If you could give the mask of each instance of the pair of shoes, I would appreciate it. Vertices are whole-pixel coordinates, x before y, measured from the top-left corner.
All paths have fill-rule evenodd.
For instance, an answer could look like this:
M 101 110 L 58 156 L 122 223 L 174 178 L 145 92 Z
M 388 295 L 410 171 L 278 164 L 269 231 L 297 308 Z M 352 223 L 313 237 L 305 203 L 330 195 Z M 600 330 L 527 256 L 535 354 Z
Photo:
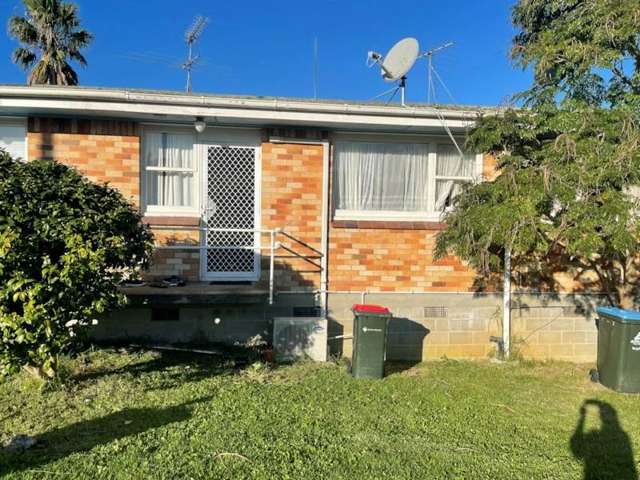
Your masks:
M 139 287 L 147 285 L 145 284 L 147 283 L 142 280 L 137 280 L 133 279 L 131 280 L 127 280 L 123 281 L 120 285 L 124 287 Z
M 165 278 L 162 280 L 162 284 L 168 287 L 178 287 L 185 286 L 186 283 L 185 280 L 180 277 L 176 275 L 172 275 L 172 276 Z

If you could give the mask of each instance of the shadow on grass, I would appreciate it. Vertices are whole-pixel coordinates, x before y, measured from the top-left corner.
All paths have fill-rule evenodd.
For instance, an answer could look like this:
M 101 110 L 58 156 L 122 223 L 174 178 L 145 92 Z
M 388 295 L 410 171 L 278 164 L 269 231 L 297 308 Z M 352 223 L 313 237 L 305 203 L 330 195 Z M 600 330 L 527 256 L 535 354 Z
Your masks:
M 628 435 L 621 427 L 616 411 L 610 404 L 597 400 L 586 400 L 581 407 L 579 419 L 574 433 L 570 441 L 571 450 L 575 458 L 582 460 L 584 467 L 584 480 L 638 480 L 638 474 L 635 463 L 632 446 Z M 597 409 L 600 422 L 600 429 L 585 432 L 585 423 L 590 407 Z
M 113 375 L 130 375 L 135 378 L 145 375 L 157 373 L 162 373 L 163 383 L 177 385 L 182 382 L 197 381 L 214 376 L 239 372 L 248 364 L 251 359 L 245 349 L 234 354 L 226 352 L 220 355 L 212 355 L 175 351 L 155 351 L 157 356 L 149 360 L 141 359 L 122 366 L 114 367 L 91 366 L 87 371 L 74 374 L 70 377 L 70 381 L 79 383 L 94 380 Z M 129 349 L 126 353 L 137 352 L 150 352 L 147 348 Z
M 208 396 L 175 406 L 160 408 L 130 408 L 98 418 L 79 422 L 63 427 L 51 430 L 37 437 L 37 446 L 24 452 L 12 452 L 0 450 L 0 476 L 15 472 L 38 468 L 75 453 L 88 451 L 99 445 L 104 445 L 119 439 L 143 433 L 149 430 L 185 421 L 191 417 L 191 407 L 196 404 L 208 401 L 213 397 Z

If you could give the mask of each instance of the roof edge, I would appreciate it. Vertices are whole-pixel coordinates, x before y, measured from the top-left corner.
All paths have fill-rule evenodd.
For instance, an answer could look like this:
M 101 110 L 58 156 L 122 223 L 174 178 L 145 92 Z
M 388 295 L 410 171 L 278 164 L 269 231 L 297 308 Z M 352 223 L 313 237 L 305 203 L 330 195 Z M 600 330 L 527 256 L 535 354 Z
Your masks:
M 359 115 L 369 115 L 412 118 L 441 118 L 456 120 L 472 120 L 483 114 L 499 112 L 497 108 L 416 104 L 410 104 L 406 106 L 332 100 L 310 100 L 282 97 L 262 97 L 222 95 L 143 90 L 89 87 L 0 85 L 0 98 L 5 97 L 31 99 L 90 101 L 103 102 L 106 109 L 110 103 L 118 104 L 122 103 L 195 107 L 210 107 L 242 110 L 247 109 L 280 112 L 292 112 Z

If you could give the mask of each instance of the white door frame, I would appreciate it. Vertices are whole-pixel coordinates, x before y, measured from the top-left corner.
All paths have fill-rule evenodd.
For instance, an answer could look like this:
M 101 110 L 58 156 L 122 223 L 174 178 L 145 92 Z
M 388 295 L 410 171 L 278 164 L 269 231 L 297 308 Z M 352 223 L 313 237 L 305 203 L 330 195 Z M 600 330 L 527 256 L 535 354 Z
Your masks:
M 251 148 L 255 149 L 254 180 L 254 272 L 209 272 L 207 264 L 207 238 L 206 231 L 202 232 L 200 241 L 202 248 L 200 258 L 200 276 L 203 281 L 255 281 L 259 280 L 261 272 L 261 191 L 262 164 L 261 147 L 249 144 L 227 143 L 217 141 L 211 141 L 200 144 L 199 155 L 202 167 L 201 184 L 202 199 L 201 204 L 201 216 L 204 227 L 208 226 L 206 214 L 208 199 L 208 182 L 209 178 L 208 159 L 208 147 Z

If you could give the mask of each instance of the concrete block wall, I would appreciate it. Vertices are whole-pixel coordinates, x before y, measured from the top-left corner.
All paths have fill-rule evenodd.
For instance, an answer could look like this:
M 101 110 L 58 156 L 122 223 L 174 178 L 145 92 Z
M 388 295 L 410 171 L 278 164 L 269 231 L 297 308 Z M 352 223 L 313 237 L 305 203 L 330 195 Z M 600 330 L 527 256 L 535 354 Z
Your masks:
M 364 298 L 364 302 L 380 304 L 390 308 L 394 316 L 389 326 L 387 357 L 392 360 L 420 361 L 445 357 L 459 359 L 481 359 L 496 354 L 496 345 L 489 340 L 491 336 L 500 337 L 502 332 L 502 297 L 500 293 L 488 294 L 461 293 L 411 294 L 384 294 L 368 293 Z M 596 358 L 597 336 L 594 307 L 605 300 L 599 296 L 547 295 L 515 294 L 512 306 L 512 350 L 516 356 L 544 360 L 552 359 L 576 362 L 594 362 Z M 351 334 L 353 327 L 352 305 L 363 301 L 362 294 L 329 294 L 329 313 L 334 335 Z M 352 351 L 351 340 L 335 340 L 331 345 L 334 353 L 350 356 Z

